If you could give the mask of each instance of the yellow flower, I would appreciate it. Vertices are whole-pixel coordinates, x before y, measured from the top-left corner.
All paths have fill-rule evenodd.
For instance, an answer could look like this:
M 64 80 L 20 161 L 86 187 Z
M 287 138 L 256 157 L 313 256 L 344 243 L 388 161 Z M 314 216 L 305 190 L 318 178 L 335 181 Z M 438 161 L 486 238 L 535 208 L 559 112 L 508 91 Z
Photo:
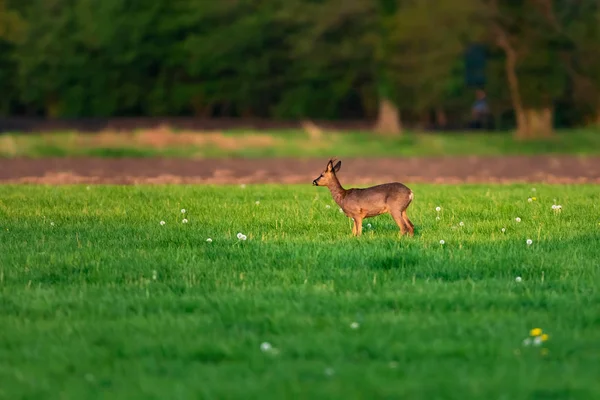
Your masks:
M 549 337 L 548 334 L 542 334 L 541 336 L 541 340 L 543 341 L 547 341 Z
M 536 197 L 532 197 L 532 200 L 535 201 L 537 200 Z
M 530 333 L 531 336 L 540 336 L 542 333 L 542 329 L 538 328 L 535 328 L 531 330 Z
M 548 355 L 549 352 L 548 349 L 544 348 L 542 349 L 541 350 L 541 355 L 544 356 Z

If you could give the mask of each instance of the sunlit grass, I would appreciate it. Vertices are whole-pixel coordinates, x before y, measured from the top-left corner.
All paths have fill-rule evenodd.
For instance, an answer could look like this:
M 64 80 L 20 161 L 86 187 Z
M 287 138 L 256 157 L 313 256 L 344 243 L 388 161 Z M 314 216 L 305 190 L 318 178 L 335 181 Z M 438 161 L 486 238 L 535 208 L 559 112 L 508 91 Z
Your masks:
M 337 208 L 326 189 L 307 186 L 68 186 L 0 186 L 0 367 L 1 397 L 6 398 L 282 398 L 451 398 L 462 399 L 597 398 L 600 394 L 597 371 L 600 331 L 600 193 L 596 186 L 558 186 L 494 185 L 439 186 L 409 184 L 416 197 L 408 212 L 417 229 L 415 237 L 401 237 L 390 215 L 365 220 L 363 237 L 351 238 L 351 223 Z M 521 344 L 533 328 L 541 328 L 549 337 L 542 347 Z M 265 341 L 279 352 L 261 351 Z
M 131 132 L 105 132 L 97 134 L 85 134 L 72 132 L 37 134 L 4 134 L 0 136 L 0 157 L 64 157 L 83 156 L 112 158 L 121 157 L 153 157 L 196 158 L 241 157 L 251 158 L 278 157 L 328 157 L 334 154 L 340 157 L 364 157 L 494 155 L 574 154 L 581 155 L 600 155 L 600 130 L 589 130 L 558 131 L 553 138 L 522 142 L 515 141 L 510 132 L 478 133 L 423 133 L 407 132 L 399 137 L 381 136 L 363 132 L 332 133 L 326 132 L 319 138 L 315 138 L 302 131 L 265 131 L 261 132 L 237 130 L 222 133 L 176 132 L 165 130 L 154 130 Z

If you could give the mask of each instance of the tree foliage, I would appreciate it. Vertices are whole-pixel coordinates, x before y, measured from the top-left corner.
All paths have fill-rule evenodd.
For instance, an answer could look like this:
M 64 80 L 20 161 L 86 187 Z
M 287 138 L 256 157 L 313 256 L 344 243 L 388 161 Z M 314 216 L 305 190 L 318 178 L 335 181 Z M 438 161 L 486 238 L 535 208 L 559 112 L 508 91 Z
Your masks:
M 600 119 L 600 60 L 593 55 L 600 53 L 600 0 L 460 0 L 216 0 L 101 0 L 0 0 L 0 113 L 6 115 L 42 115 L 50 117 L 195 115 L 200 116 L 255 116 L 277 118 L 382 118 L 382 111 L 398 123 L 426 119 L 431 111 L 449 112 L 452 119 L 463 124 L 468 117 L 474 89 L 467 84 L 464 53 L 475 43 L 487 49 L 485 88 L 496 114 L 512 110 L 518 124 L 528 124 L 526 115 L 559 112 L 557 104 L 570 111 L 570 125 Z

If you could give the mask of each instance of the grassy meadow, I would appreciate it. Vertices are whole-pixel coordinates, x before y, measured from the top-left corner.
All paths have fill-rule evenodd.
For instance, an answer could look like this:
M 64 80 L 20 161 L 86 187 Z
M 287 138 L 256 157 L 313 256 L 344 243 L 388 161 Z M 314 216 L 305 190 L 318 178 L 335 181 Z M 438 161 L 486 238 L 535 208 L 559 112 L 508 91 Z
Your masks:
M 129 157 L 206 158 L 240 157 L 251 158 L 296 157 L 300 158 L 329 157 L 333 154 L 339 157 L 456 156 L 534 155 L 543 154 L 600 155 L 600 129 L 559 130 L 552 138 L 522 142 L 515 141 L 510 132 L 474 133 L 435 132 L 423 133 L 409 131 L 401 136 L 380 136 L 365 132 L 323 132 L 318 135 L 300 130 L 276 131 L 248 131 L 240 130 L 220 132 L 179 132 L 166 129 L 144 130 L 132 132 L 118 132 L 108 131 L 92 134 L 73 132 L 34 134 L 0 134 L 0 158 L 28 157 L 32 158 L 55 157 L 102 157 L 106 158 Z
M 365 220 L 363 237 L 351 237 L 351 223 L 337 208 L 326 189 L 307 186 L 0 186 L 0 398 L 87 399 L 193 399 L 291 398 L 314 399 L 397 398 L 414 399 L 588 399 L 600 397 L 600 265 L 600 191 L 594 186 L 512 185 L 409 185 L 416 194 L 408 212 L 417 229 L 415 237 L 400 237 L 390 215 Z M 545 341 L 524 342 L 533 328 L 542 328 Z

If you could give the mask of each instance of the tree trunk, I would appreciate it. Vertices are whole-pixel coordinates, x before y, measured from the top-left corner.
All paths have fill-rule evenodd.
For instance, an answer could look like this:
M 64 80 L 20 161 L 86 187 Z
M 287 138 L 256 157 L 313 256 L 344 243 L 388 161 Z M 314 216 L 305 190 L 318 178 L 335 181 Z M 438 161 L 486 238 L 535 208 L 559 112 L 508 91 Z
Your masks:
M 379 106 L 377 121 L 375 125 L 375 131 L 380 134 L 401 134 L 402 130 L 400 120 L 399 111 L 396 105 L 388 99 L 384 98 L 380 99 Z
M 548 107 L 540 109 L 527 109 L 527 136 L 530 138 L 536 138 L 547 137 L 551 135 L 553 128 L 553 115 L 552 110 Z
M 437 108 L 436 111 L 436 124 L 438 128 L 445 128 L 447 125 L 447 116 L 445 110 L 442 108 Z

